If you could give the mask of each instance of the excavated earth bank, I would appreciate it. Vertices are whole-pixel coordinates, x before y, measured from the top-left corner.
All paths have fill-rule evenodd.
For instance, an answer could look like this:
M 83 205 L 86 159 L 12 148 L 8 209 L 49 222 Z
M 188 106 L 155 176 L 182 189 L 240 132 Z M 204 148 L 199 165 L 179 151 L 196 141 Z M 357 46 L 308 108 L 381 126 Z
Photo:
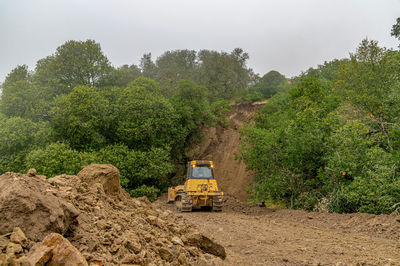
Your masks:
M 225 193 L 242 201 L 248 201 L 247 189 L 247 185 L 253 181 L 253 175 L 251 171 L 246 171 L 246 165 L 242 162 L 238 162 L 236 159 L 240 152 L 241 140 L 239 130 L 244 124 L 252 120 L 253 117 L 262 106 L 261 104 L 242 104 L 238 105 L 233 105 L 231 111 L 226 118 L 229 123 L 225 126 L 218 125 L 217 127 L 205 127 L 201 130 L 204 136 L 204 141 L 197 145 L 187 154 L 189 158 L 208 160 L 213 160 L 215 166 L 214 173 L 218 180 L 219 185 Z

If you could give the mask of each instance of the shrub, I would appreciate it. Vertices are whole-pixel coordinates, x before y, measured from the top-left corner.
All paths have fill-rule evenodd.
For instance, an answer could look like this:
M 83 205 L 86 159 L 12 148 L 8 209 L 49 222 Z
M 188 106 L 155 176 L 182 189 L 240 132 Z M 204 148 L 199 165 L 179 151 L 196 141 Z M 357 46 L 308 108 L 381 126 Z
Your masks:
M 42 149 L 37 149 L 29 153 L 26 158 L 26 163 L 29 168 L 35 168 L 39 174 L 42 174 L 48 177 L 52 177 L 61 174 L 69 174 L 74 175 L 78 173 L 81 169 L 81 163 L 80 156 L 79 152 L 70 148 L 69 145 L 62 143 L 53 143 Z
M 257 101 L 261 101 L 265 99 L 264 95 L 261 92 L 257 91 L 251 91 L 242 97 L 241 102 L 246 103 L 252 103 Z
M 51 139 L 52 132 L 48 124 L 43 122 L 35 123 L 28 119 L 24 119 L 19 117 L 13 117 L 8 119 L 4 118 L 0 118 L 0 172 L 12 171 L 17 172 L 23 172 L 27 170 L 25 160 L 26 155 L 33 149 L 45 146 Z
M 92 163 L 98 163 L 111 164 L 118 168 L 120 172 L 121 184 L 126 190 L 134 189 L 144 184 L 151 186 L 158 186 L 160 183 L 162 178 L 175 170 L 169 159 L 169 151 L 159 148 L 154 148 L 149 151 L 138 151 L 130 149 L 125 145 L 111 145 L 97 151 L 88 152 L 82 153 L 83 163 L 84 165 L 88 165 Z
M 155 201 L 160 193 L 160 190 L 157 188 L 153 186 L 151 186 L 143 185 L 135 189 L 129 191 L 129 194 L 133 197 L 139 197 L 146 196 L 151 202 Z
M 226 116 L 231 110 L 231 106 L 229 101 L 228 100 L 220 99 L 212 103 L 210 107 L 211 111 L 216 118 L 218 122 L 224 125 L 228 126 L 229 122 L 227 121 Z

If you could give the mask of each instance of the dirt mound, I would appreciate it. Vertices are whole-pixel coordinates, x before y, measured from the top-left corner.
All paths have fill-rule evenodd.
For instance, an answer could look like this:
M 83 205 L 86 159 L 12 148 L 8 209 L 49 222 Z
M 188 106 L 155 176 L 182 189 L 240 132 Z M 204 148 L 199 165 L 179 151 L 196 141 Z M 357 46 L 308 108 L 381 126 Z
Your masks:
M 54 202 L 62 202 L 78 210 L 80 214 L 73 221 L 61 234 L 68 239 L 71 243 L 82 255 L 89 264 L 111 265 L 132 264 L 150 264 L 159 265 L 180 264 L 184 265 L 193 264 L 220 264 L 222 260 L 218 257 L 225 258 L 224 248 L 198 232 L 181 216 L 177 216 L 170 211 L 164 211 L 157 208 L 150 203 L 147 198 L 133 199 L 123 189 L 118 193 L 112 189 L 113 194 L 107 194 L 104 187 L 109 188 L 107 176 L 114 180 L 115 175 L 109 173 L 115 173 L 110 166 L 92 166 L 87 169 L 83 169 L 79 176 L 63 175 L 46 180 L 38 177 L 30 177 L 26 175 L 7 173 L 11 177 L 6 179 L 11 183 L 17 182 L 15 186 L 23 184 L 26 194 L 21 195 L 26 202 L 31 201 L 32 187 L 39 190 L 38 194 Z M 12 225 L 29 217 L 30 211 L 17 208 L 12 218 L 9 214 L 7 220 L 1 217 L 1 225 L 8 225 L 4 230 L 5 234 L 13 230 Z M 45 232 L 49 233 L 52 229 L 48 230 L 40 226 L 41 223 L 49 223 L 54 218 L 44 217 L 34 221 L 30 219 L 30 224 Z M 27 233 L 28 240 L 38 241 L 38 237 L 33 238 Z M 0 199 L 5 198 L 2 191 L 10 191 L 0 189 Z M 13 204 L 9 202 L 8 209 L 15 209 Z M 15 196 L 14 201 L 22 200 Z M 210 247 L 218 253 L 211 252 Z M 6 177 L 1 176 L 0 180 L 4 180 Z M 3 255 L 7 249 L 2 249 Z M 92 181 L 98 179 L 100 183 Z M 200 237 L 192 238 L 199 235 Z
M 202 131 L 204 138 L 203 142 L 193 148 L 187 155 L 190 159 L 202 159 L 214 161 L 215 165 L 214 173 L 224 193 L 228 195 L 233 196 L 239 200 L 244 201 L 248 201 L 247 189 L 247 185 L 253 181 L 253 173 L 250 171 L 246 171 L 246 165 L 242 162 L 237 161 L 236 158 L 240 152 L 240 147 L 241 143 L 239 130 L 245 123 L 249 122 L 263 105 L 241 104 L 242 105 L 233 105 L 231 111 L 227 116 L 227 120 L 230 126 L 224 127 L 220 125 L 216 127 L 204 127 Z
M 105 193 L 108 194 L 120 194 L 120 177 L 119 170 L 115 167 L 111 165 L 107 164 L 91 164 L 83 168 L 77 175 L 80 179 L 90 185 L 97 183 L 101 184 Z
M 53 191 L 49 190 L 44 179 L 36 175 L 31 176 L 13 173 L 6 173 L 0 176 L 0 234 L 5 234 L 11 232 L 16 225 L 21 228 L 32 241 L 40 241 L 46 235 L 51 232 L 56 232 L 61 234 L 65 234 L 70 226 L 78 215 L 79 211 L 72 205 L 63 199 L 54 195 Z

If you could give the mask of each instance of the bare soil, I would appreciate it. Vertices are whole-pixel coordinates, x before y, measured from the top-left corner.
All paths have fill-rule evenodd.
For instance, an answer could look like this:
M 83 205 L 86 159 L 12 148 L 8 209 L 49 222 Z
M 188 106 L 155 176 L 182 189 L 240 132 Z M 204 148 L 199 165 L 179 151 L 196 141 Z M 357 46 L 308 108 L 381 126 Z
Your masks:
M 204 128 L 203 132 L 206 136 L 204 142 L 196 147 L 192 152 L 198 159 L 209 159 L 214 161 L 216 166 L 216 177 L 226 195 L 223 211 L 218 213 L 205 210 L 182 213 L 182 218 L 195 225 L 197 229 L 225 247 L 227 256 L 221 265 L 400 265 L 400 218 L 397 214 L 387 215 L 321 213 L 292 210 L 263 208 L 247 203 L 246 186 L 253 181 L 252 173 L 245 170 L 245 163 L 234 160 L 235 156 L 240 152 L 240 136 L 238 131 L 243 124 L 251 119 L 260 107 L 249 105 L 234 106 L 228 117 L 230 123 L 229 127 Z M 154 203 L 158 208 L 173 210 L 173 206 L 166 203 L 166 194 Z
M 193 224 L 198 231 L 210 237 L 225 247 L 227 257 L 220 265 L 400 265 L 400 217 L 394 214 L 390 215 L 350 214 L 322 213 L 293 210 L 263 208 L 247 204 L 228 197 L 222 212 L 212 212 L 208 210 L 204 210 L 182 213 L 182 218 Z M 165 195 L 154 204 L 159 208 L 173 210 L 173 206 L 167 203 Z

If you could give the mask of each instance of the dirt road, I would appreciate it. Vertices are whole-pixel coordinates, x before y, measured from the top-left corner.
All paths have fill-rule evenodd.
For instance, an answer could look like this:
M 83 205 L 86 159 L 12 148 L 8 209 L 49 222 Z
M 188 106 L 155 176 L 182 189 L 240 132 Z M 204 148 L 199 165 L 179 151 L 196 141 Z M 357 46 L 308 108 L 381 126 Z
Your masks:
M 192 154 L 195 158 L 214 160 L 216 167 L 215 174 L 219 183 L 226 194 L 225 204 L 222 213 L 215 213 L 207 211 L 196 211 L 189 213 L 182 213 L 181 218 L 187 220 L 196 226 L 198 230 L 212 238 L 224 246 L 227 252 L 227 258 L 223 261 L 223 265 L 400 265 L 400 216 L 395 215 L 343 214 L 320 213 L 290 210 L 276 210 L 247 205 L 246 185 L 253 180 L 252 172 L 246 172 L 244 163 L 235 161 L 235 157 L 240 151 L 240 135 L 238 131 L 243 124 L 251 119 L 260 107 L 252 105 L 233 106 L 232 112 L 227 117 L 230 123 L 229 127 L 204 128 L 203 132 L 205 136 L 204 142 L 193 149 Z M 155 203 L 159 208 L 173 210 L 173 206 L 166 203 L 166 194 Z
M 230 198 L 222 213 L 217 213 L 206 211 L 196 211 L 189 213 L 182 213 L 182 218 L 196 225 L 197 229 L 215 240 L 224 246 L 227 252 L 227 256 L 222 265 L 400 265 L 400 217 L 393 215 L 382 215 L 378 216 L 365 214 L 352 214 L 346 215 L 323 213 L 311 213 L 303 211 L 287 210 L 275 210 L 257 207 L 249 207 Z M 173 210 L 172 205 L 165 203 L 164 199 L 160 199 L 157 203 L 160 208 Z

